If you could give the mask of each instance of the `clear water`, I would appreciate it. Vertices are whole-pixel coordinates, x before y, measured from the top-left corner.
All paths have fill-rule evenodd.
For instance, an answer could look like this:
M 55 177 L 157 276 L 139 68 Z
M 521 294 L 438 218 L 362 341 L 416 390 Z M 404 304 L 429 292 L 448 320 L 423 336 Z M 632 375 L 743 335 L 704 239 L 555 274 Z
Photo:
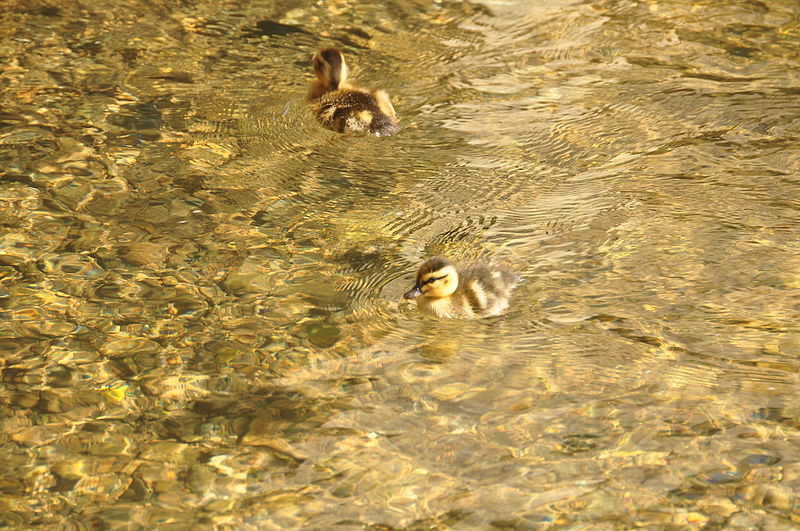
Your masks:
M 453 529 L 796 528 L 800 523 L 800 409 L 797 404 L 800 300 L 800 7 L 795 1 L 382 2 L 146 1 L 36 2 L 7 5 L 0 14 L 0 360 L 1 524 L 12 528 L 95 529 Z M 435 252 L 459 260 L 491 255 L 511 264 L 525 279 L 505 316 L 476 321 L 432 321 L 400 301 L 423 257 Z M 311 122 L 304 100 L 314 50 L 327 44 L 343 48 L 356 80 L 390 92 L 404 131 L 391 138 L 343 138 Z

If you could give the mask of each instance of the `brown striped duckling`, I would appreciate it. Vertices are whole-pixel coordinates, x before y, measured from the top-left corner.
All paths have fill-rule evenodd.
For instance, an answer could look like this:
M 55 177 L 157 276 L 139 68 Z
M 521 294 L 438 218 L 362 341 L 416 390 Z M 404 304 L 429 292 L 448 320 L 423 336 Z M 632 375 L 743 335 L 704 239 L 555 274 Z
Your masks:
M 484 262 L 473 262 L 457 266 L 445 258 L 437 256 L 427 259 L 420 267 L 417 273 L 415 286 L 404 295 L 404 299 L 416 299 L 419 310 L 443 318 L 478 318 L 497 315 L 507 308 L 512 291 L 520 279 L 515 273 L 500 265 Z
M 394 109 L 386 92 L 382 90 L 371 91 L 355 86 L 347 82 L 348 68 L 342 53 L 337 48 L 325 48 L 318 51 L 313 58 L 314 69 L 317 79 L 311 84 L 308 94 L 308 101 L 312 103 L 312 110 L 318 122 L 324 127 L 340 133 L 369 134 L 377 136 L 386 136 L 394 134 L 399 130 Z

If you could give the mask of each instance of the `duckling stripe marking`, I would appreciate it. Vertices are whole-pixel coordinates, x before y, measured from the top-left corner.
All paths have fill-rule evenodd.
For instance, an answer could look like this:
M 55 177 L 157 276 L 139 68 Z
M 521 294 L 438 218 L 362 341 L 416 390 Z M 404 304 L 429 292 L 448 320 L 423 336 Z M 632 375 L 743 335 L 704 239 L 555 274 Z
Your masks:
M 486 309 L 488 300 L 485 292 L 477 281 L 474 280 L 465 287 L 465 294 L 472 310 L 477 314 Z
M 373 114 L 368 110 L 363 110 L 357 113 L 358 118 L 366 124 L 368 125 L 372 123 L 373 119 Z

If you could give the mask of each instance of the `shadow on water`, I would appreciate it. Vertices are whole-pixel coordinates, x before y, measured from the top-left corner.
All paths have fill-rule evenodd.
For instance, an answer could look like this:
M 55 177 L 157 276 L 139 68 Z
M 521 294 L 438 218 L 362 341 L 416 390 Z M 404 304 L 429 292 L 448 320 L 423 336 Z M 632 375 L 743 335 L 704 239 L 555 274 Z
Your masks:
M 13 528 L 218 528 L 523 529 L 570 526 L 793 529 L 798 522 L 798 387 L 800 254 L 797 219 L 800 10 L 787 1 L 685 2 L 325 2 L 36 2 L 10 3 L 0 15 L 0 364 L 1 524 Z M 431 253 L 463 260 L 489 256 L 508 262 L 525 278 L 505 315 L 478 321 L 431 321 L 400 300 L 421 258 Z M 342 48 L 359 83 L 390 92 L 403 130 L 391 138 L 344 137 L 319 129 L 304 104 L 313 52 L 323 44 Z

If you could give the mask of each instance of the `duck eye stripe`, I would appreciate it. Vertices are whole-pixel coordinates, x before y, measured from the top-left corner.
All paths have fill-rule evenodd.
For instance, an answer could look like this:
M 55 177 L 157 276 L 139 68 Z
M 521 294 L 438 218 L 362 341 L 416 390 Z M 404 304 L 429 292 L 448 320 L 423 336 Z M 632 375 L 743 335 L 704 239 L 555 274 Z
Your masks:
M 423 284 L 429 284 L 439 280 L 441 280 L 448 276 L 446 275 L 444 275 L 440 277 L 434 277 L 430 278 L 423 282 Z

